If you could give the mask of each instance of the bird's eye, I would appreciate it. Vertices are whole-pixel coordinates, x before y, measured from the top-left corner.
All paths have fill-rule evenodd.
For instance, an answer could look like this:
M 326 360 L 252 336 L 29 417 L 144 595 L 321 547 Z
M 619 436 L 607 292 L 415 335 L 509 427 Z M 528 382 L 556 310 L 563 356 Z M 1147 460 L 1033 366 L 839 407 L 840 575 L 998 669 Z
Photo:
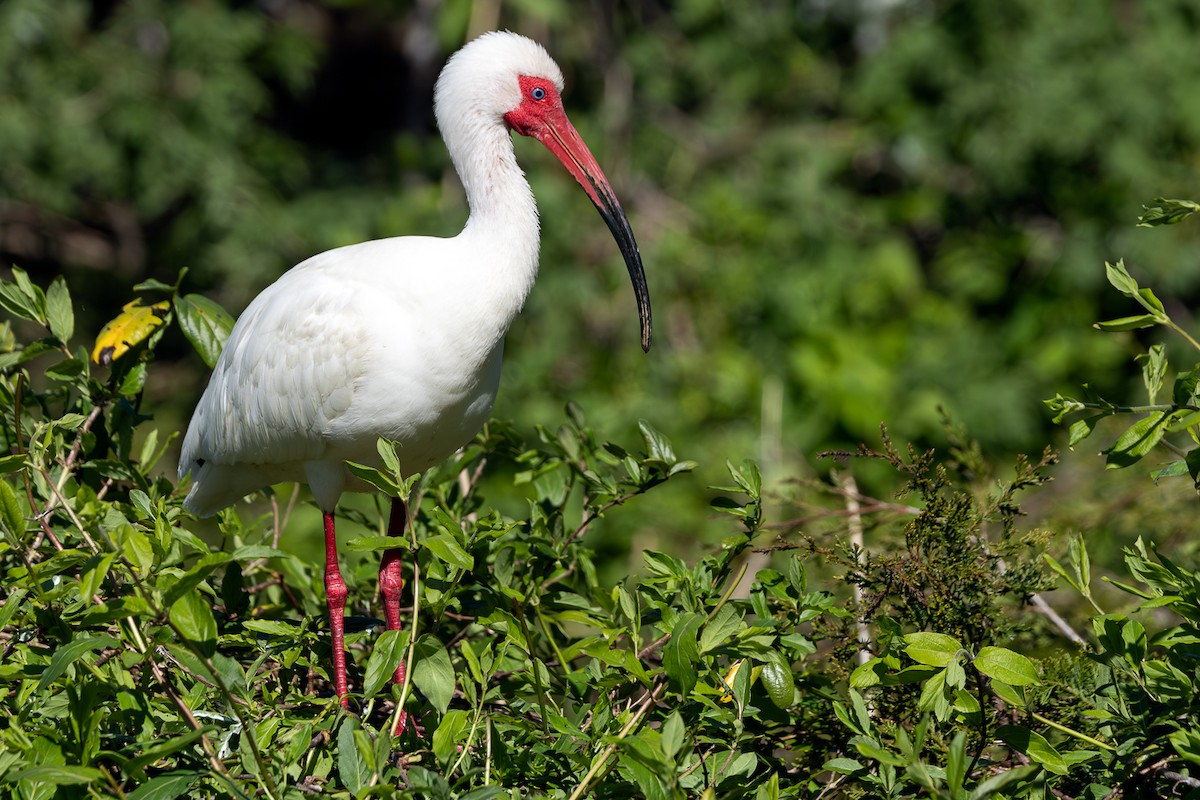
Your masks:
M 543 100 L 546 96 L 546 91 L 542 86 L 538 86 L 531 89 L 530 95 L 533 99 L 538 101 Z

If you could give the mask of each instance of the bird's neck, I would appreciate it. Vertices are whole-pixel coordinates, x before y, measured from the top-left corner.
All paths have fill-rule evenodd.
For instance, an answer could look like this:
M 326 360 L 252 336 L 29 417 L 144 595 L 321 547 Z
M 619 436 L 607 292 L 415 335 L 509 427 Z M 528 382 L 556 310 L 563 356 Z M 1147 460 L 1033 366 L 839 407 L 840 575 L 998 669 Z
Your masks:
M 519 293 L 523 301 L 536 276 L 539 242 L 539 224 L 537 208 L 531 189 L 515 157 L 511 136 L 507 129 L 494 124 L 463 129 L 462 143 L 447 138 L 453 160 L 466 193 L 470 214 L 462 235 L 478 242 L 480 261 L 489 264 L 488 269 L 505 271 L 504 280 L 520 284 Z

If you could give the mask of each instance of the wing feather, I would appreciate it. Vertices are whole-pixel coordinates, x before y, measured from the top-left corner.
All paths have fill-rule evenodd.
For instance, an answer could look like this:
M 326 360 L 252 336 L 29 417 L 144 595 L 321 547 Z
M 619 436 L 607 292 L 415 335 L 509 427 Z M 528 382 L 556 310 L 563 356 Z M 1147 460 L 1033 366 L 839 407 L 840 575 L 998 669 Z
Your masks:
M 277 480 L 303 479 L 303 462 L 322 458 L 329 446 L 327 432 L 352 402 L 366 361 L 362 354 L 369 338 L 352 306 L 353 291 L 315 263 L 306 262 L 283 276 L 251 302 L 234 327 L 188 429 L 181 456 L 180 475 L 193 472 L 194 486 L 188 501 L 207 492 L 200 486 L 207 480 L 214 484 L 225 483 L 217 473 L 222 467 L 255 468 Z M 240 493 L 258 488 L 241 486 Z

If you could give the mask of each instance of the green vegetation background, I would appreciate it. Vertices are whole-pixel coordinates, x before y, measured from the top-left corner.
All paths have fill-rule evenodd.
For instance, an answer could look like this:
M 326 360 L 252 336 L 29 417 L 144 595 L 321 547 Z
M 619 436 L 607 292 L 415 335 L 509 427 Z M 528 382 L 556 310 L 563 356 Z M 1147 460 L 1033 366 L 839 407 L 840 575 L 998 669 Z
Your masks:
M 828 470 L 813 454 L 876 439 L 883 421 L 900 441 L 942 442 L 941 407 L 990 452 L 1035 451 L 1058 437 L 1040 400 L 1088 382 L 1120 396 L 1136 346 L 1131 335 L 1099 335 L 1090 323 L 1125 312 L 1105 284 L 1103 261 L 1122 257 L 1185 323 L 1200 297 L 1195 225 L 1157 234 L 1132 227 L 1141 204 L 1153 196 L 1193 196 L 1200 176 L 1199 8 L 1183 0 L 1141 4 L 1084 0 L 869 2 L 597 2 L 464 0 L 420 4 L 374 0 L 174 3 L 163 0 L 6 0 L 0 4 L 0 263 L 24 266 L 41 286 L 60 273 L 85 305 L 76 336 L 85 343 L 148 276 L 171 283 L 181 267 L 190 267 L 187 290 L 204 292 L 237 313 L 260 288 L 312 253 L 365 239 L 413 233 L 452 235 L 465 220 L 465 204 L 432 120 L 430 91 L 444 58 L 479 31 L 501 26 L 538 38 L 565 69 L 569 112 L 617 188 L 641 243 L 656 309 L 656 347 L 645 357 L 637 346 L 633 301 L 615 248 L 583 194 L 535 142 L 516 144 L 543 211 L 542 277 L 510 336 L 498 415 L 524 428 L 558 419 L 567 400 L 580 404 L 598 430 L 632 436 L 637 418 L 649 418 L 703 468 L 606 532 L 620 540 L 678 551 L 708 525 L 707 485 L 724 482 L 724 459 L 758 458 L 769 483 Z M 152 372 L 143 408 L 182 427 L 207 373 L 180 337 Z M 1087 489 L 1086 473 L 1100 461 L 1084 453 L 1067 460 L 1058 485 L 1096 501 L 1075 520 L 1102 529 L 1120 527 L 1121 491 Z

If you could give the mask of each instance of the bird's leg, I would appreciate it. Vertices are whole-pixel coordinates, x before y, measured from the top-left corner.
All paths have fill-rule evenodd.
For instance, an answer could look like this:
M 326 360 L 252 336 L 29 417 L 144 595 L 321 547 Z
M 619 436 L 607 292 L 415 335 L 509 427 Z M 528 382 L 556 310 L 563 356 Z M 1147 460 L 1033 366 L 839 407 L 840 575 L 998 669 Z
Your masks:
M 348 707 L 348 695 L 344 640 L 344 612 L 347 589 L 338 565 L 338 555 L 333 512 L 323 512 L 326 555 L 326 565 L 324 578 L 329 612 L 331 632 L 335 690 L 343 707 Z
M 388 630 L 400 630 L 400 598 L 403 587 L 401 556 L 404 551 L 400 548 L 390 548 L 383 551 L 380 564 L 379 581 L 387 623 Z M 394 497 L 389 520 L 388 535 L 397 537 L 403 535 L 406 522 L 407 511 L 405 501 Z M 405 664 L 402 659 L 394 674 L 394 682 L 401 686 L 405 680 Z M 400 713 L 393 735 L 399 736 L 406 726 L 407 713 Z

